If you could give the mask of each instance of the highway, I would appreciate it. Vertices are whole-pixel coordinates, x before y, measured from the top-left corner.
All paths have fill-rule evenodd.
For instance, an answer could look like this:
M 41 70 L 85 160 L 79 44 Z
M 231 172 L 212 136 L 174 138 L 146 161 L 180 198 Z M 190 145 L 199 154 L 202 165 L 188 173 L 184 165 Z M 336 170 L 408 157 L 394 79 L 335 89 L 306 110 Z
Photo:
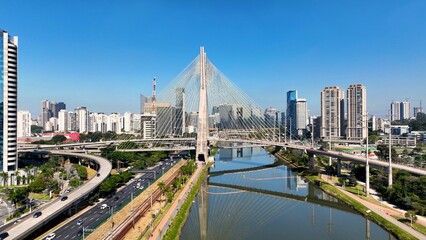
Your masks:
M 170 169 L 172 163 L 171 160 L 165 160 L 162 167 L 158 165 L 149 170 L 148 168 L 147 172 L 142 174 L 142 176 L 136 179 L 132 179 L 129 183 L 120 189 L 113 195 L 109 198 L 103 201 L 98 203 L 82 214 L 80 216 L 76 217 L 59 228 L 54 230 L 56 237 L 55 239 L 82 239 L 83 227 L 85 228 L 85 237 L 92 231 L 97 231 L 94 229 L 108 217 L 107 221 L 111 221 L 111 210 L 114 212 L 119 207 L 127 202 L 129 202 L 131 198 L 131 193 L 135 197 L 146 188 L 151 183 L 155 182 L 154 175 L 154 170 L 157 179 L 162 173 Z M 135 188 L 139 182 L 143 189 Z M 100 209 L 103 204 L 107 205 L 106 209 Z M 77 224 L 80 220 L 82 221 L 80 225 Z M 112 222 L 115 220 L 112 217 Z
M 5 230 L 9 233 L 8 239 L 23 239 L 40 227 L 70 207 L 75 202 L 80 201 L 80 199 L 86 197 L 100 185 L 110 174 L 112 167 L 110 161 L 101 157 L 90 155 L 74 153 L 69 153 L 65 151 L 51 151 L 52 154 L 57 155 L 61 155 L 72 156 L 89 159 L 96 161 L 99 165 L 99 171 L 98 169 L 99 176 L 95 176 L 85 184 L 76 189 L 67 195 L 68 199 L 64 201 L 57 199 L 53 201 L 39 210 L 42 214 L 38 218 L 30 217 L 23 218 L 23 220 Z M 36 209 L 33 213 L 38 211 Z

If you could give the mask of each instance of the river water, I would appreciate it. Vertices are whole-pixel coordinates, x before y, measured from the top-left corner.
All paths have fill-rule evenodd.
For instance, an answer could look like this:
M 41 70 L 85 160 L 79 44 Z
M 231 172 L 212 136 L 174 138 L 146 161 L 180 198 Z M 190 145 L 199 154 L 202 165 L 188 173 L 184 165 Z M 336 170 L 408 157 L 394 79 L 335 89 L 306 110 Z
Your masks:
M 202 187 L 190 210 L 189 216 L 182 230 L 180 239 L 187 240 L 206 239 L 210 240 L 245 239 L 350 239 L 358 240 L 363 239 L 396 239 L 384 229 L 355 212 L 349 207 L 323 192 L 313 185 L 308 183 L 285 165 L 273 166 L 269 165 L 275 162 L 275 158 L 261 148 L 243 148 L 241 149 L 222 149 L 216 154 L 214 167 L 210 169 L 211 176 Z

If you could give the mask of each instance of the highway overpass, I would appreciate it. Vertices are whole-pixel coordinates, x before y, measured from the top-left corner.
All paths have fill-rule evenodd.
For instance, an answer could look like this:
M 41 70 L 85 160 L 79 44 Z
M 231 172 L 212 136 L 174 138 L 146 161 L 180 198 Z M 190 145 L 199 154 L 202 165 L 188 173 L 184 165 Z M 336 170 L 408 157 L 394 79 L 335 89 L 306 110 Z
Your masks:
M 101 157 L 91 155 L 76 153 L 72 153 L 64 151 L 51 151 L 51 154 L 56 155 L 69 156 L 73 157 L 89 159 L 96 162 L 99 166 L 98 172 L 99 176 L 94 177 L 86 183 L 68 194 L 68 199 L 64 201 L 57 199 L 42 208 L 36 210 L 42 212 L 41 216 L 37 218 L 29 217 L 5 230 L 9 233 L 9 239 L 23 239 L 39 228 L 46 224 L 57 216 L 71 207 L 82 199 L 87 198 L 89 194 L 96 190 L 99 185 L 108 177 L 112 169 L 110 161 Z

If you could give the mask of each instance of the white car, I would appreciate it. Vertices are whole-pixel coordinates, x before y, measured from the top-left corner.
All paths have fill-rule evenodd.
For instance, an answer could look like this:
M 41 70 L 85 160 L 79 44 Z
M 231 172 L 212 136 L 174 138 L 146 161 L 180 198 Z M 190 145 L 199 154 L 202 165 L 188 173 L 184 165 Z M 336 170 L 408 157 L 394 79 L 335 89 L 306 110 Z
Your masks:
M 53 232 L 51 233 L 48 235 L 47 234 L 46 240 L 51 240 L 55 238 L 56 234 Z
M 108 205 L 106 204 L 102 204 L 100 208 L 102 210 L 108 207 Z

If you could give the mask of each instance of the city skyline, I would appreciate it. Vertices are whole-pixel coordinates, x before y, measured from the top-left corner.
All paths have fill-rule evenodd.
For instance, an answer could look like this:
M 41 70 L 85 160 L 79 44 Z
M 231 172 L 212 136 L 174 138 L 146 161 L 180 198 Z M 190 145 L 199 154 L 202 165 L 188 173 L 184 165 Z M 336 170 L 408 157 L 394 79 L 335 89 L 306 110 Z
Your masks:
M 426 30 L 421 27 L 425 19 L 424 12 L 426 3 L 420 1 L 375 3 L 331 3 L 326 6 L 318 3 L 302 4 L 254 1 L 249 4 L 217 2 L 178 3 L 142 3 L 132 2 L 125 6 L 117 3 L 103 4 L 101 10 L 98 3 L 33 3 L 27 0 L 26 4 L 10 2 L 0 27 L 20 38 L 20 55 L 19 110 L 28 110 L 36 116 L 39 114 L 39 103 L 44 99 L 66 102 L 71 110 L 83 105 L 98 112 L 139 112 L 139 94 L 150 95 L 152 77 L 157 76 L 160 91 L 179 74 L 196 54 L 200 45 L 205 45 L 207 54 L 230 79 L 264 108 L 273 107 L 283 111 L 286 107 L 286 92 L 293 89 L 303 91 L 312 115 L 320 115 L 320 91 L 327 86 L 338 86 L 345 90 L 351 84 L 362 83 L 369 91 L 368 112 L 379 116 L 386 116 L 391 101 L 409 98 L 412 107 L 418 107 L 425 84 L 426 50 L 423 43 L 426 38 Z M 205 18 L 202 29 L 199 22 Z

